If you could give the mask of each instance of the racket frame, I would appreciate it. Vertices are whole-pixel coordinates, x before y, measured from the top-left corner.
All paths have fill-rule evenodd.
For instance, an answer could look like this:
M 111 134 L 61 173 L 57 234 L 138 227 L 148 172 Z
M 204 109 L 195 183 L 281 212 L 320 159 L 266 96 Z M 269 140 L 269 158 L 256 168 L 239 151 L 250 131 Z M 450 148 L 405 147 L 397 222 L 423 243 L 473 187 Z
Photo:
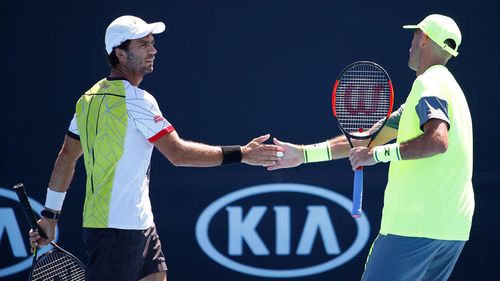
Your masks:
M 334 84 L 332 92 L 332 111 L 339 128 L 346 138 L 351 148 L 354 148 L 351 139 L 362 140 L 371 139 L 366 147 L 370 147 L 371 143 L 384 126 L 392 112 L 394 101 L 394 90 L 392 82 L 389 75 L 385 69 L 378 64 L 371 61 L 358 61 L 350 64 L 343 69 L 337 77 Z M 387 115 L 383 119 L 381 126 L 375 131 L 370 134 L 362 135 L 355 135 L 346 131 L 342 126 L 337 115 L 336 104 L 336 98 L 338 86 L 343 75 L 349 70 L 359 65 L 371 65 L 380 70 L 386 76 L 388 85 L 390 90 L 389 107 Z M 353 205 L 351 213 L 352 217 L 357 218 L 361 217 L 363 213 L 362 206 L 363 182 L 363 167 L 361 166 L 355 170 L 353 189 Z M 367 133 L 370 131 L 363 131 Z

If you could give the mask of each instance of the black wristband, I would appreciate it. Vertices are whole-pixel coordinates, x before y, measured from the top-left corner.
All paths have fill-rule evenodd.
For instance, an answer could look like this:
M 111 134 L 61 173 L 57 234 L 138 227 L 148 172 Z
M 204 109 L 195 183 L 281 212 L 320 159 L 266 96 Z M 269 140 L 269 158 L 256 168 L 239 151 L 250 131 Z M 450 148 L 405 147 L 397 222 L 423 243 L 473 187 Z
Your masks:
M 222 152 L 223 160 L 221 165 L 237 163 L 241 163 L 242 157 L 241 147 L 237 145 L 235 146 L 221 146 Z

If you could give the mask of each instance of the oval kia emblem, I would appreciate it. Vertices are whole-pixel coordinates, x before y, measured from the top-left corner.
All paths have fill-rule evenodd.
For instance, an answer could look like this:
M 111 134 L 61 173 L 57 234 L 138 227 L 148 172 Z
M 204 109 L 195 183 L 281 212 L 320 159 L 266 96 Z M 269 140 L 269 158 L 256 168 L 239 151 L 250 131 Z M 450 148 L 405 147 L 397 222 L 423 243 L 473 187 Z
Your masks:
M 371 232 L 367 216 L 355 219 L 350 216 L 352 201 L 337 193 L 321 187 L 301 184 L 281 183 L 252 186 L 232 192 L 214 201 L 201 213 L 196 224 L 196 239 L 203 252 L 216 262 L 230 269 L 242 273 L 262 277 L 280 278 L 301 277 L 321 273 L 340 266 L 352 259 L 365 247 Z M 350 227 L 350 234 L 344 234 L 345 227 Z

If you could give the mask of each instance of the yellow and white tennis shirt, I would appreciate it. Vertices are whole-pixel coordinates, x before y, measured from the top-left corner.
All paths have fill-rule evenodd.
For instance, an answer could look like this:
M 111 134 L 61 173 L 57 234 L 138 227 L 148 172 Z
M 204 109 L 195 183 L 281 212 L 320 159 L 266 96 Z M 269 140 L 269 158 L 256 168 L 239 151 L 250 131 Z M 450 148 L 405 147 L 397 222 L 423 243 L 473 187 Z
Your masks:
M 76 105 L 76 112 L 71 122 L 68 135 L 81 141 L 87 175 L 86 195 L 83 213 L 83 226 L 90 228 L 146 229 L 153 225 L 153 216 L 149 196 L 149 169 L 151 156 L 153 148 L 153 142 L 162 136 L 174 130 L 173 126 L 164 118 L 154 97 L 146 91 L 132 85 L 127 80 L 106 78 L 98 82 L 89 90 L 81 96 Z

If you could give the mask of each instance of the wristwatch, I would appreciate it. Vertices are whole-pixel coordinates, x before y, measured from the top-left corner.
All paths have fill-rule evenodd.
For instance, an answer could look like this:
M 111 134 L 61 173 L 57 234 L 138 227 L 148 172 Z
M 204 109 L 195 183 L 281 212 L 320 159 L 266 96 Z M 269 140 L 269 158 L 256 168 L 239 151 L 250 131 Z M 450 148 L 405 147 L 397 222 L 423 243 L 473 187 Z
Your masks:
M 45 209 L 44 208 L 41 212 L 41 216 L 48 219 L 57 220 L 61 215 L 61 213 L 57 213 L 53 211 Z

